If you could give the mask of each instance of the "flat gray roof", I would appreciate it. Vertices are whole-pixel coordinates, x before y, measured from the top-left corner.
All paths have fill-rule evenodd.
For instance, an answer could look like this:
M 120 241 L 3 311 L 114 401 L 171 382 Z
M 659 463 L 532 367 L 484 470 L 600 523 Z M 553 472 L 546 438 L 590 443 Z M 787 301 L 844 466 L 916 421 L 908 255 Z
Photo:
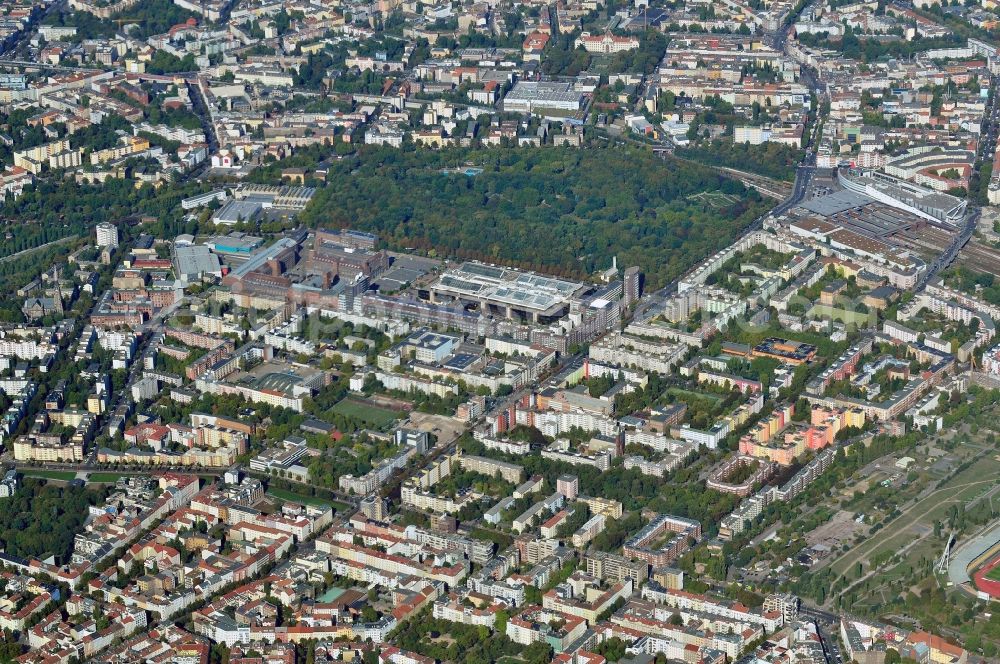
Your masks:
M 180 276 L 193 275 L 200 275 L 206 273 L 219 273 L 221 269 L 220 261 L 216 255 L 212 253 L 208 247 L 203 245 L 193 245 L 191 246 L 179 246 L 175 248 L 176 265 Z
M 262 203 L 254 200 L 234 200 L 230 201 L 213 216 L 213 221 L 227 223 L 236 223 L 240 221 L 247 221 L 253 219 L 263 208 Z
M 843 190 L 808 200 L 799 205 L 804 208 L 817 214 L 829 217 L 842 212 L 872 203 L 875 199 L 847 190 Z

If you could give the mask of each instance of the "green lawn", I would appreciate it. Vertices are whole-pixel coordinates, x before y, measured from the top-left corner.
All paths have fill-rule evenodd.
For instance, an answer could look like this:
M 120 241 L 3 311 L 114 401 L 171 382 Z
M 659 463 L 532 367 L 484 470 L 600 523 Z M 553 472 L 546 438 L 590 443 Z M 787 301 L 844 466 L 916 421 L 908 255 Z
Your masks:
M 987 579 L 994 581 L 1000 582 L 1000 565 L 998 565 L 985 575 Z
M 373 427 L 382 428 L 390 425 L 400 416 L 395 411 L 364 401 L 349 397 L 337 403 L 332 410 L 337 413 L 361 420 Z
M 68 482 L 76 478 L 76 473 L 72 471 L 42 470 L 30 470 L 24 472 L 24 476 L 53 480 L 64 481 Z
M 476 528 L 471 533 L 472 538 L 496 543 L 501 550 L 509 546 L 513 543 L 513 538 L 503 533 L 496 531 L 483 528 Z
M 611 56 L 599 55 L 593 56 L 588 70 L 599 74 L 603 73 L 606 74 L 610 72 Z
M 873 325 L 877 320 L 875 312 L 870 312 L 864 313 L 856 311 L 851 311 L 844 309 L 822 304 L 816 304 L 807 312 L 807 317 L 814 318 L 830 319 L 842 322 L 846 324 L 854 324 L 860 326 L 864 326 Z
M 321 507 L 332 507 L 339 512 L 350 508 L 350 505 L 336 501 L 313 496 L 308 496 L 283 489 L 271 488 L 267 492 L 268 495 L 285 501 L 294 502 Z
M 116 483 L 123 475 L 115 473 L 99 472 L 89 474 L 88 478 L 88 482 L 101 483 Z
M 717 402 L 722 401 L 723 397 L 718 395 L 707 392 L 697 392 L 678 387 L 669 387 L 666 392 L 683 400 L 683 399 L 688 398 L 698 400 L 703 400 L 711 402 Z

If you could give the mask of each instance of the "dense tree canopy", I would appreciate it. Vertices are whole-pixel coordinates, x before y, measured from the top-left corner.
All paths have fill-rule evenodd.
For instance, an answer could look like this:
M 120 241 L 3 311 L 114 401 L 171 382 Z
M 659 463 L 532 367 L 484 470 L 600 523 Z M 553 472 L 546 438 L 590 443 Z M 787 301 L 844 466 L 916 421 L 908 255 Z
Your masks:
M 914 54 L 932 49 L 955 47 L 964 41 L 956 35 L 931 38 L 917 38 L 909 41 L 900 39 L 896 40 L 862 39 L 855 35 L 852 29 L 848 27 L 843 37 L 832 41 L 826 34 L 814 35 L 806 33 L 798 36 L 798 40 L 805 45 L 838 50 L 847 58 L 868 62 L 873 62 L 885 57 L 900 58 L 912 57 Z
M 640 149 L 558 149 L 552 147 L 480 150 L 456 149 L 437 152 L 413 152 L 388 149 L 367 150 L 332 164 L 327 185 L 319 191 L 301 219 L 309 226 L 350 227 L 379 233 L 391 246 L 466 258 L 506 262 L 559 274 L 580 276 L 608 266 L 616 254 L 621 265 L 640 265 L 653 287 L 679 275 L 693 263 L 730 242 L 765 206 L 758 194 L 699 165 L 658 158 Z M 708 190 L 731 194 L 738 201 L 720 208 L 694 196 Z M 473 177 L 441 170 L 474 163 L 485 171 Z
M 114 16 L 115 19 L 123 19 L 125 23 L 137 26 L 132 29 L 130 36 L 144 38 L 152 35 L 165 33 L 172 27 L 193 18 L 197 21 L 201 20 L 194 13 L 175 4 L 170 0 L 145 0 L 141 3 Z M 47 24 L 78 27 L 77 39 L 107 38 L 112 36 L 120 29 L 115 21 L 101 21 L 87 11 L 70 11 L 55 12 L 45 20 Z
M 136 189 L 132 181 L 121 179 L 110 179 L 100 185 L 81 184 L 71 179 L 51 180 L 38 180 L 15 200 L 9 199 L 0 206 L 0 221 L 5 222 L 11 237 L 0 243 L 0 257 L 69 236 L 89 236 L 93 225 L 105 221 L 117 221 L 136 215 L 145 215 L 157 219 L 159 223 L 149 227 L 149 231 L 161 237 L 170 237 L 191 228 L 178 213 L 180 199 L 206 189 L 204 185 L 189 183 L 156 190 L 149 184 Z
M 58 563 L 67 563 L 72 551 L 75 533 L 80 531 L 85 522 L 89 506 L 98 503 L 102 498 L 101 493 L 74 486 L 58 487 L 37 479 L 25 478 L 23 487 L 16 492 L 14 496 L 4 499 L 4 509 L 0 511 L 0 531 L 4 537 L 2 544 L 7 553 L 25 558 L 42 557 L 50 554 L 55 556 Z

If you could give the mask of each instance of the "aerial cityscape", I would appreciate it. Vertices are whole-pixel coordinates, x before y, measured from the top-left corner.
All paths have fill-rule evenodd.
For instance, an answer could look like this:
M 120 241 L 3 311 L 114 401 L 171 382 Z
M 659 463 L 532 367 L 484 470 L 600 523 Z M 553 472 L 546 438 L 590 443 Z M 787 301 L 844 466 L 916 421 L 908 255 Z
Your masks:
M 0 662 L 52 664 L 982 664 L 1000 659 L 1000 2 L 978 0 L 0 0 L 0 600 Z

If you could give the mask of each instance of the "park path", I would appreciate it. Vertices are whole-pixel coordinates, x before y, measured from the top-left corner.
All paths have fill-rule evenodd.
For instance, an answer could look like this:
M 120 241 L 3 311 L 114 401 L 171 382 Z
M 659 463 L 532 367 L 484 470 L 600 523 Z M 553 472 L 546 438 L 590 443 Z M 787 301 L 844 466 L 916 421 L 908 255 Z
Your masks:
M 897 528 L 901 521 L 918 509 L 926 502 L 945 492 L 953 492 L 957 493 L 964 489 L 972 486 L 995 483 L 996 479 L 987 479 L 955 485 L 951 485 L 936 489 L 905 509 L 882 530 L 883 535 L 891 527 L 897 530 L 890 536 L 894 536 L 905 531 L 919 521 L 926 512 L 925 510 L 919 510 L 914 518 L 905 523 L 902 528 Z M 844 561 L 849 561 L 842 572 L 837 575 L 830 583 L 831 588 L 856 564 L 868 556 L 888 538 L 878 537 L 869 540 L 833 563 L 839 565 Z M 874 569 L 857 581 L 860 582 L 871 576 L 875 571 Z M 908 544 L 904 551 L 924 537 L 917 540 Z M 832 594 L 827 600 L 827 604 L 836 596 Z M 951 499 L 945 502 L 953 502 Z M 838 594 L 843 594 L 846 590 Z

